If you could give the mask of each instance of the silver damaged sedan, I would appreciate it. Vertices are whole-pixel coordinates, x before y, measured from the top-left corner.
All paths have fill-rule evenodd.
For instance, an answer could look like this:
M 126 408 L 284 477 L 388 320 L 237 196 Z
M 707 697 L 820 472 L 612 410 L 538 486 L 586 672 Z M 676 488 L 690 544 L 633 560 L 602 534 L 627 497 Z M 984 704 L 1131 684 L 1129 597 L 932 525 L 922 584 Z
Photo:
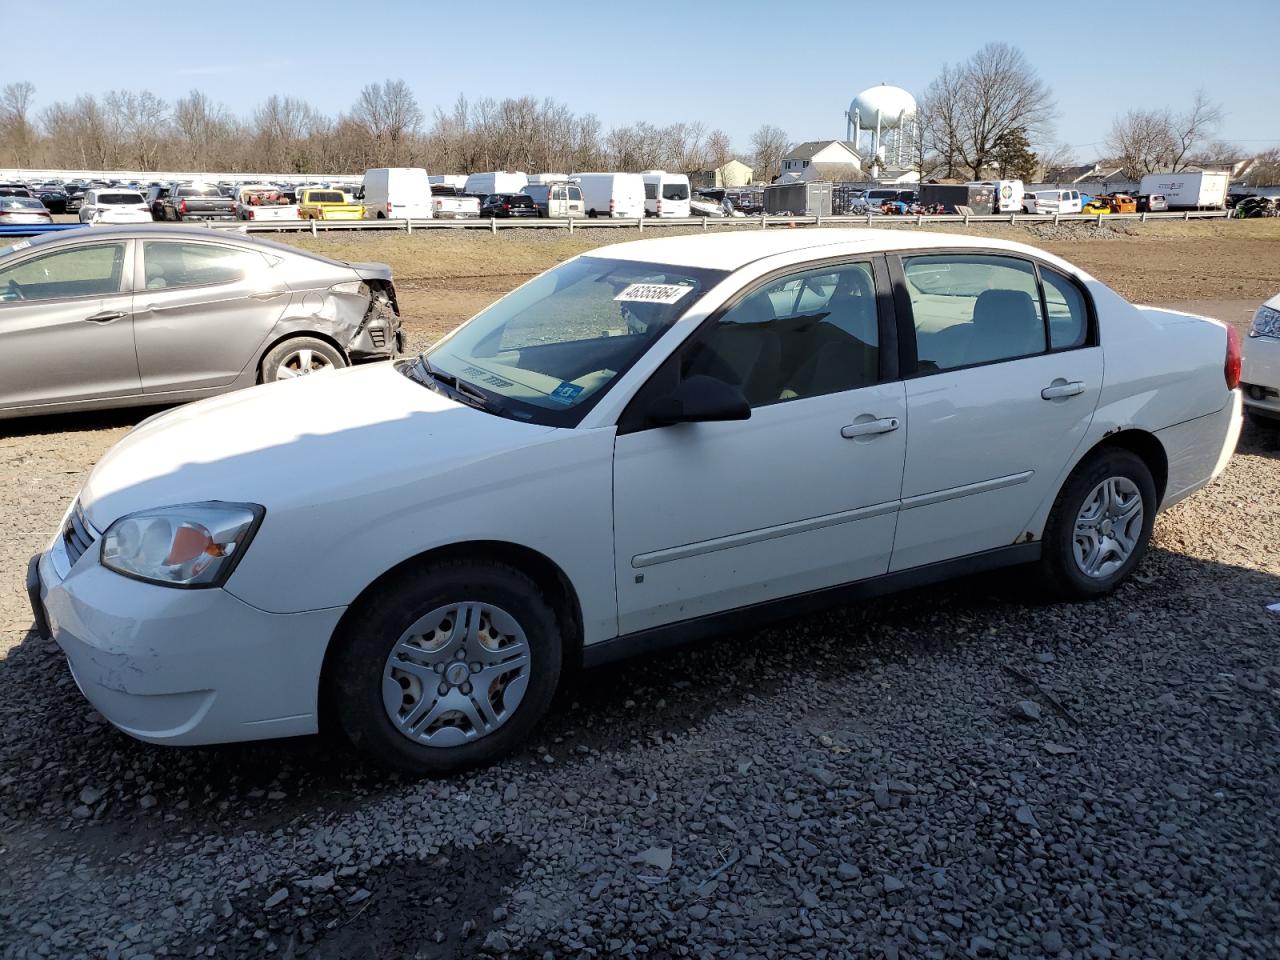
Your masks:
M 0 418 L 86 409 L 185 402 L 253 385 L 395 356 L 404 345 L 391 269 L 385 264 L 340 262 L 282 244 L 204 228 L 133 226 L 64 232 L 0 246 Z

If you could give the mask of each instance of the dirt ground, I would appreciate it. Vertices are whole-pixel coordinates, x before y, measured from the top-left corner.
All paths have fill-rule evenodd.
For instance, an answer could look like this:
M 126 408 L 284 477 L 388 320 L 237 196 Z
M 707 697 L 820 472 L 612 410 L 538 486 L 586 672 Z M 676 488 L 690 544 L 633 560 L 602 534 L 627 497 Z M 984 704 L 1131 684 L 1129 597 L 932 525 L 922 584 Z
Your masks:
M 1280 291 L 1280 221 L 1247 221 L 1088 225 L 975 226 L 964 232 L 1032 243 L 1073 261 L 1134 301 L 1188 306 L 1243 325 L 1256 304 Z M 301 247 L 344 259 L 384 261 L 393 266 L 411 350 L 420 350 L 525 279 L 569 257 L 603 245 L 636 238 L 635 230 L 586 229 L 577 231 L 515 230 L 498 233 L 435 231 L 410 236 L 378 234 L 282 237 Z M 7 536 L 0 540 L 0 655 L 23 639 L 32 621 L 23 587 L 26 559 L 46 545 L 64 509 L 97 459 L 134 424 L 154 411 L 140 408 L 99 414 L 0 421 L 0 513 Z

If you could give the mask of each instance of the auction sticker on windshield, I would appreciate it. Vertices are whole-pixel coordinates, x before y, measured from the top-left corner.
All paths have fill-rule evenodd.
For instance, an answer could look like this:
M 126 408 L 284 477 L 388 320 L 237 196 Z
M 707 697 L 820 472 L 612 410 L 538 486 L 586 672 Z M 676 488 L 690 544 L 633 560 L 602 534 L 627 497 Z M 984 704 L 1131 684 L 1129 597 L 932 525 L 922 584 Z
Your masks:
M 620 302 L 643 302 L 665 304 L 674 304 L 694 289 L 691 285 L 645 283 L 634 283 L 627 286 L 613 299 Z

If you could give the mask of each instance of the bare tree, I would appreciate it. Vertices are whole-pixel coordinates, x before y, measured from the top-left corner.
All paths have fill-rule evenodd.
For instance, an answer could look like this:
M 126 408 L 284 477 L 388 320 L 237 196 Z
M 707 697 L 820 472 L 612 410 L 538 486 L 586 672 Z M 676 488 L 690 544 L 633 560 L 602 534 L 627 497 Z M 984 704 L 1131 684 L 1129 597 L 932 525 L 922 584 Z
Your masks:
M 999 143 L 1011 130 L 1022 128 L 1031 139 L 1043 133 L 1056 114 L 1050 90 L 1039 78 L 1021 51 L 1005 43 L 988 43 L 963 64 L 945 66 L 926 91 L 924 117 L 929 144 L 941 157 L 949 175 L 962 174 L 979 178 L 991 161 Z
M 707 158 L 711 169 L 718 170 L 734 158 L 731 139 L 727 133 L 718 128 L 711 131 L 706 137 L 705 144 Z
M 1246 183 L 1256 186 L 1280 186 L 1280 147 L 1273 147 L 1255 154 L 1253 165 L 1245 177 Z
M 383 166 L 398 166 L 406 163 L 420 131 L 424 115 L 412 91 L 402 79 L 365 85 L 351 111 L 350 119 L 365 131 L 373 146 L 369 159 Z
M 1222 110 L 1200 90 L 1185 112 L 1176 114 L 1167 109 L 1143 109 L 1131 110 L 1115 118 L 1106 139 L 1107 146 L 1112 156 L 1124 169 L 1126 175 L 1135 179 L 1148 172 L 1181 172 L 1196 158 L 1222 119 Z
M 111 90 L 105 95 L 103 104 L 109 127 L 115 138 L 115 152 L 129 166 L 144 170 L 155 169 L 161 147 L 168 136 L 168 108 L 166 103 L 150 91 Z
M 4 156 L 16 166 L 23 167 L 32 165 L 38 135 L 32 120 L 32 113 L 35 91 L 34 85 L 26 81 L 7 83 L 0 91 L 0 156 Z
M 1039 165 L 1037 175 L 1043 182 L 1051 170 L 1078 165 L 1078 161 L 1073 148 L 1068 144 L 1059 142 L 1043 149 L 1037 154 Z
M 790 145 L 786 132 L 777 126 L 766 124 L 759 128 L 752 134 L 751 143 L 754 153 L 753 164 L 755 177 L 771 183 L 780 174 L 782 161 Z

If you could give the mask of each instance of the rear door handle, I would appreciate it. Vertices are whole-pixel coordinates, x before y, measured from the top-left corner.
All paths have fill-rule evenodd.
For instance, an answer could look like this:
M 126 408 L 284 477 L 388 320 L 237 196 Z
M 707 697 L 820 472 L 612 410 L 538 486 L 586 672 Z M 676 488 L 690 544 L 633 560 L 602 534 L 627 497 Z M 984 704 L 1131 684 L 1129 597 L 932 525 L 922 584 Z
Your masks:
M 270 300 L 283 295 L 285 291 L 282 289 L 268 289 L 251 293 L 249 296 L 254 299 L 264 301 Z
M 124 318 L 127 314 L 123 312 L 113 311 L 104 311 L 84 318 L 86 322 L 105 324 Z
M 1085 386 L 1082 381 L 1069 381 L 1059 378 L 1041 391 L 1042 399 L 1051 400 L 1079 395 L 1084 392 Z
M 841 437 L 848 439 L 891 432 L 899 428 L 900 422 L 898 418 L 882 418 L 876 419 L 860 420 L 841 428 Z

